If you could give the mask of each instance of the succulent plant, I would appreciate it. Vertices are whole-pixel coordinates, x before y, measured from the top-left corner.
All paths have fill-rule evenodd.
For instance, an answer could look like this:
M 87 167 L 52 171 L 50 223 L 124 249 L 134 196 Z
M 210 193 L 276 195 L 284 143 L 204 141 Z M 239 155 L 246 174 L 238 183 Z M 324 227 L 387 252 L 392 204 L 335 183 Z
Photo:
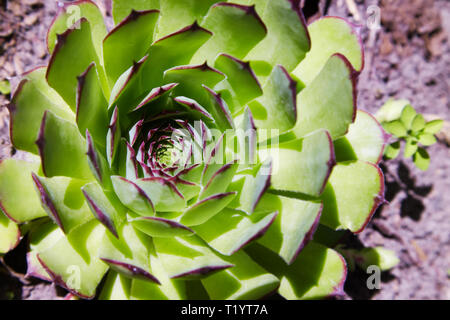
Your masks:
M 340 18 L 325 17 L 307 26 L 298 0 L 237 0 L 232 3 L 209 0 L 113 1 L 114 28 L 108 32 L 99 9 L 89 0 L 70 2 L 62 8 L 48 31 L 47 43 L 51 58 L 48 65 L 25 74 L 10 102 L 10 135 L 14 147 L 29 153 L 31 161 L 7 159 L 0 166 L 0 252 L 9 252 L 26 233 L 29 241 L 28 275 L 55 282 L 79 297 L 109 299 L 257 299 L 275 292 L 288 299 L 312 299 L 342 294 L 347 271 L 345 260 L 320 237 L 314 237 L 316 231 L 331 237 L 338 230 L 362 231 L 384 197 L 384 178 L 378 165 L 388 138 L 380 124 L 369 114 L 356 108 L 356 80 L 363 67 L 363 49 L 355 26 Z
M 376 118 L 380 121 L 385 130 L 391 134 L 396 140 L 387 146 L 384 154 L 387 159 L 396 159 L 400 153 L 401 141 L 404 141 L 404 158 L 408 158 L 412 157 L 415 165 L 421 170 L 427 170 L 430 163 L 430 157 L 425 147 L 435 144 L 437 141 L 435 137 L 443 127 L 444 121 L 440 119 L 431 120 L 427 122 L 422 114 L 417 113 L 408 100 L 401 99 L 399 100 L 390 99 L 380 108 L 376 114 Z

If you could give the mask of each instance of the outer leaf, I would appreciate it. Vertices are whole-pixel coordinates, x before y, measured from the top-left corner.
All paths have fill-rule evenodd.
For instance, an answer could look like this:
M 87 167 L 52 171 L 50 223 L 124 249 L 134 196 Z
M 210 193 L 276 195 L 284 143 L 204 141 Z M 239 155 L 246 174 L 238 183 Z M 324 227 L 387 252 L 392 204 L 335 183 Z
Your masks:
M 222 254 L 227 255 L 232 255 L 246 245 L 263 236 L 272 224 L 277 216 L 278 212 L 268 213 L 270 214 L 248 216 L 244 213 L 226 208 L 204 223 L 194 227 L 195 232 L 213 248 Z
M 256 263 L 244 252 L 240 251 L 226 259 L 235 265 L 235 267 L 214 274 L 205 279 L 202 279 L 202 283 L 207 291 L 211 299 L 216 300 L 241 300 L 260 299 L 275 291 L 279 285 L 279 281 L 276 277 L 269 273 Z
M 113 15 L 114 23 L 117 24 L 127 17 L 133 10 L 138 11 L 143 11 L 155 9 L 159 9 L 159 4 L 160 0 L 144 0 L 146 1 L 138 0 L 113 0 L 112 15 Z
M 442 129 L 444 122 L 443 120 L 433 120 L 431 121 L 426 123 L 424 131 L 427 133 L 432 134 L 436 134 Z
M 71 108 L 74 112 L 76 107 L 76 99 L 77 77 L 83 73 L 92 62 L 95 62 L 97 66 L 100 66 L 100 62 L 92 42 L 91 29 L 89 22 L 83 17 L 77 26 L 64 32 L 58 36 L 58 41 L 51 57 L 47 71 L 46 77 L 49 85 L 56 90 Z M 100 73 L 100 77 L 104 80 L 104 75 Z
M 400 120 L 393 120 L 395 121 L 388 122 L 383 124 L 383 126 L 387 131 L 391 133 L 395 136 L 399 138 L 405 137 L 407 134 L 407 130 L 403 124 Z
M 0 162 L 0 210 L 11 219 L 17 223 L 23 223 L 37 218 L 46 216 L 46 212 L 42 208 L 30 173 L 39 171 L 39 163 L 32 163 L 20 160 L 11 159 L 7 159 Z
M 19 226 L 11 220 L 6 217 L 0 209 L 0 254 L 6 253 L 13 249 L 19 244 L 21 237 Z
M 435 144 L 437 141 L 434 135 L 427 133 L 423 133 L 419 135 L 419 141 L 422 145 L 426 146 L 429 146 Z
M 186 200 L 174 184 L 161 178 L 153 177 L 149 178 L 138 179 L 136 183 L 150 198 L 153 204 L 156 211 L 171 212 L 176 211 L 180 211 L 185 208 L 186 204 Z
M 269 149 L 259 149 L 261 159 L 265 159 L 270 155 L 272 159 L 272 166 L 271 185 L 273 189 L 316 196 L 320 195 L 324 188 L 328 178 L 335 163 L 335 159 L 333 147 L 331 139 L 327 132 L 321 130 L 304 137 L 305 138 L 282 143 Z
M 37 68 L 26 75 L 17 88 L 8 107 L 10 114 L 10 138 L 15 148 L 37 154 L 38 150 L 35 142 L 37 138 L 43 115 L 45 110 L 50 110 L 60 117 L 73 122 L 75 118 L 73 113 L 64 101 L 47 83 L 45 77 L 46 68 Z
M 91 222 L 83 225 L 75 230 L 67 237 L 62 238 L 49 248 L 39 253 L 37 257 L 44 268 L 55 283 L 67 289 L 74 294 L 81 297 L 90 299 L 94 297 L 96 289 L 108 268 L 102 261 L 98 259 L 98 251 L 104 231 L 104 227 L 93 219 Z M 85 251 L 84 255 L 79 253 L 79 251 Z M 76 243 L 76 248 L 72 243 Z
M 146 53 L 153 41 L 154 32 L 156 23 L 159 16 L 159 11 L 155 10 L 141 11 L 133 11 L 128 16 L 107 35 L 103 42 L 103 55 L 105 67 L 110 86 L 113 86 L 116 81 L 122 73 L 132 66 L 134 61 L 139 61 Z
M 406 106 L 411 105 L 409 101 L 407 100 L 401 100 L 389 99 L 377 112 L 375 115 L 376 119 L 381 123 L 386 122 L 388 122 L 399 119 L 403 110 Z
M 271 206 L 274 206 L 280 213 L 272 226 L 264 236 L 257 241 L 275 252 L 288 264 L 292 264 L 302 250 L 313 237 L 313 235 L 319 223 L 320 218 L 323 206 L 320 202 L 305 201 L 297 199 L 280 196 L 270 195 L 266 195 L 266 202 L 269 201 Z
M 400 151 L 400 141 L 397 141 L 387 146 L 385 153 L 385 155 L 387 159 L 394 159 L 399 155 Z
M 361 39 L 357 31 L 357 27 L 344 19 L 337 17 L 325 17 L 315 21 L 308 26 L 308 30 L 311 38 L 311 49 L 307 54 L 304 60 L 297 66 L 293 72 L 295 76 L 299 77 L 307 85 L 311 84 L 324 66 L 329 58 L 334 54 L 339 53 L 346 57 L 354 68 L 356 72 L 360 72 L 363 68 L 364 64 L 364 53 Z
M 144 190 L 135 183 L 122 177 L 118 176 L 113 176 L 112 180 L 114 188 L 116 194 L 124 205 L 135 212 L 145 216 L 150 216 L 154 214 L 154 210 L 153 203 L 150 198 Z
M 383 128 L 373 116 L 366 112 L 361 110 L 358 110 L 355 122 L 349 126 L 349 130 L 345 137 L 340 138 L 334 142 L 337 161 L 358 160 L 368 161 L 376 164 L 380 162 L 382 158 L 386 144 L 390 137 L 384 130 Z
M 418 148 L 418 142 L 415 138 L 409 137 L 406 140 L 405 148 L 404 153 L 404 157 L 407 158 L 411 157 L 417 150 Z
M 412 121 L 411 126 L 411 130 L 414 132 L 418 132 L 424 129 L 426 123 L 424 118 L 421 114 L 417 114 Z
M 41 159 L 42 169 L 47 177 L 60 176 L 65 176 L 83 179 L 92 179 L 92 174 L 86 156 L 86 142 L 79 132 L 78 128 L 74 124 L 59 117 L 47 110 L 43 115 L 41 126 L 38 137 L 36 141 Z
M 259 0 L 255 2 L 257 12 L 262 19 L 268 30 L 267 36 L 255 47 L 251 50 L 245 59 L 252 60 L 256 60 L 269 62 L 273 66 L 279 64 L 284 66 L 290 73 L 305 56 L 306 52 L 310 51 L 310 40 L 303 14 L 300 8 L 300 1 L 294 0 L 283 0 L 279 1 L 263 0 Z
M 201 26 L 213 32 L 213 35 L 207 43 L 204 44 L 194 56 L 191 63 L 202 63 L 206 60 L 211 64 L 219 53 L 231 55 L 239 59 L 244 58 L 249 51 L 266 36 L 266 30 L 264 25 L 253 6 L 243 6 L 232 3 L 222 2 L 212 6 L 203 21 Z
M 63 177 L 45 178 L 32 173 L 33 180 L 41 200 L 41 204 L 51 219 L 67 234 L 72 230 L 85 223 L 93 219 L 91 211 L 85 201 L 81 188 L 85 183 L 85 181 Z
M 234 266 L 218 256 L 196 236 L 187 236 L 189 237 L 154 238 L 154 245 L 160 259 L 167 273 L 170 278 L 179 278 L 188 279 L 200 277 Z
M 415 110 L 411 105 L 407 105 L 402 111 L 400 119 L 404 125 L 407 130 L 411 129 L 411 126 L 414 119 L 417 114 Z
M 158 217 L 142 217 L 140 218 L 136 218 L 130 221 L 133 226 L 139 230 L 150 236 L 155 237 L 164 237 L 185 236 L 193 235 L 194 231 L 193 230 L 175 221 Z
M 356 115 L 356 80 L 357 74 L 347 59 L 343 56 L 339 54 L 332 55 L 313 81 L 304 89 L 298 95 L 298 113 L 296 126 L 293 130 L 295 134 L 299 137 L 321 128 L 329 131 L 333 140 L 342 136 L 347 133 L 348 127 L 354 120 Z
M 413 159 L 414 163 L 419 169 L 424 171 L 428 169 L 430 162 L 430 158 L 428 152 L 424 149 L 419 147 L 417 151 L 413 156 Z
M 106 280 L 98 300 L 129 300 L 130 296 L 131 286 L 132 280 L 119 273 L 113 271 L 109 271 Z
M 336 165 L 330 177 L 329 182 L 322 196 L 324 203 L 324 207 L 321 220 L 321 223 L 334 229 L 348 229 L 355 233 L 361 232 L 370 220 L 378 206 L 384 202 L 384 179 L 382 171 L 376 166 L 367 162 L 357 161 L 340 163 Z
M 283 66 L 277 65 L 273 70 L 263 88 L 263 96 L 251 102 L 249 106 L 254 117 L 256 126 L 260 129 L 278 129 L 280 134 L 294 127 L 297 119 L 296 85 L 296 82 L 291 78 L 289 74 Z
M 278 257 L 273 253 L 259 245 L 253 245 L 247 251 L 252 258 L 257 262 L 267 267 L 267 270 L 277 276 L 281 281 L 278 291 L 280 295 L 287 299 L 318 299 L 341 295 L 344 293 L 343 288 L 347 273 L 346 263 L 342 256 L 335 251 L 324 246 L 311 241 L 301 252 L 297 258 L 292 264 L 288 266 Z

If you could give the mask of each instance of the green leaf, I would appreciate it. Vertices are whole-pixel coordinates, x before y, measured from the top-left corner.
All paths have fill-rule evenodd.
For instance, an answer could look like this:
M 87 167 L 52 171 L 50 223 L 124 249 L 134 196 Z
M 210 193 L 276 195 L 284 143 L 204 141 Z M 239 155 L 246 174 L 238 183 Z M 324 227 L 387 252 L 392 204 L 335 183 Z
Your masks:
M 208 293 L 209 297 L 214 300 L 243 300 L 260 299 L 268 295 L 276 290 L 279 284 L 279 280 L 273 275 L 269 273 L 256 263 L 244 252 L 240 251 L 227 258 L 227 261 L 236 265 L 232 268 L 224 270 L 210 276 L 208 278 L 202 279 L 202 283 Z
M 420 148 L 420 146 L 417 151 L 413 156 L 413 159 L 414 163 L 420 170 L 425 171 L 428 169 L 430 162 L 430 158 L 428 153 L 424 148 Z
M 110 236 L 110 234 L 105 233 L 99 251 L 99 259 L 109 265 L 111 269 L 124 275 L 131 278 L 140 279 L 154 282 L 159 284 L 158 280 L 152 273 L 149 257 L 151 250 L 153 250 L 153 246 L 151 238 L 137 230 L 130 224 L 127 223 L 120 226 L 117 238 Z
M 215 89 L 222 93 L 222 97 L 226 100 L 230 107 L 230 109 L 233 114 L 240 111 L 242 107 L 255 98 L 262 95 L 263 92 L 258 80 L 255 75 L 248 62 L 241 61 L 231 56 L 223 54 L 220 54 L 216 59 L 214 63 L 215 68 L 227 75 L 227 78 L 218 84 Z
M 387 159 L 396 159 L 400 152 L 400 141 L 398 141 L 388 145 L 385 152 L 385 155 Z
M 263 95 L 250 103 L 249 106 L 253 114 L 256 126 L 260 129 L 275 129 L 279 130 L 278 135 L 293 128 L 296 122 L 297 118 L 296 85 L 295 81 L 291 78 L 289 74 L 283 66 L 277 65 L 273 70 L 263 88 Z
M 277 292 L 287 299 L 294 300 L 321 299 L 341 295 L 344 293 L 343 288 L 347 273 L 346 263 L 342 256 L 335 251 L 320 244 L 311 241 L 300 253 L 296 260 L 290 265 L 286 265 L 276 254 L 258 244 L 253 245 L 246 250 L 249 255 L 258 263 L 262 265 L 270 272 L 280 279 L 280 286 Z
M 114 21 L 116 25 L 124 19 L 131 14 L 132 11 L 145 11 L 150 10 L 159 9 L 159 4 L 160 0 L 113 0 L 112 3 L 113 7 L 112 8 L 112 13 Z
M 382 271 L 386 271 L 396 266 L 400 261 L 396 255 L 394 251 L 386 249 L 382 247 L 375 247 L 373 248 L 364 248 L 359 250 L 355 249 L 343 249 L 339 250 L 343 254 L 347 261 L 357 264 L 362 270 L 366 271 L 369 266 L 378 266 Z
M 38 195 L 35 189 L 31 174 L 33 172 L 38 172 L 39 168 L 39 163 L 34 163 L 13 159 L 5 159 L 0 164 L 0 207 L 4 214 L 17 223 L 23 223 L 38 218 L 46 216 L 46 212 L 42 209 Z
M 161 17 L 158 23 L 158 38 L 160 38 L 176 31 L 197 21 L 200 23 L 212 5 L 221 1 L 215 0 L 204 0 L 200 1 L 196 0 L 165 0 L 160 2 Z
M 417 113 L 414 108 L 410 105 L 407 105 L 403 110 L 401 114 L 400 119 L 404 125 L 407 130 L 410 130 L 413 120 L 417 114 Z
M 0 210 L 0 254 L 6 253 L 15 248 L 19 243 L 21 236 L 20 230 L 18 225 L 8 218 L 3 214 L 3 210 Z
M 363 58 L 363 49 L 361 40 L 354 26 L 344 19 L 337 17 L 324 17 L 315 21 L 308 26 L 308 30 L 311 38 L 311 50 L 307 53 L 305 58 L 293 71 L 294 75 L 301 79 L 304 83 L 308 85 L 312 83 L 332 55 L 339 53 L 346 57 L 357 72 L 360 72 L 363 68 L 364 63 Z
M 131 220 L 130 221 L 132 225 L 139 230 L 152 237 L 164 237 L 185 236 L 193 235 L 194 231 L 193 230 L 175 221 L 169 219 L 165 219 L 160 217 L 139 217 Z
M 76 109 L 76 99 L 77 77 L 83 73 L 93 61 L 97 67 L 101 66 L 100 61 L 93 45 L 91 33 L 91 27 L 88 21 L 84 18 L 82 18 L 79 25 L 72 29 L 69 29 L 59 36 L 54 50 L 49 63 L 46 76 L 48 84 L 55 89 L 71 108 L 74 112 Z M 98 69 L 101 82 L 105 84 L 105 77 L 102 70 Z M 104 87 L 104 92 L 110 91 Z
M 9 81 L 7 80 L 1 80 L 0 83 L 0 94 L 5 95 L 7 95 L 11 93 L 11 86 Z
M 394 121 L 382 123 L 384 124 L 383 125 L 384 129 L 395 136 L 395 137 L 400 138 L 407 136 L 407 130 L 403 124 L 400 120 L 392 120 Z
M 221 258 L 213 251 L 200 239 L 196 236 L 188 236 L 186 237 L 153 238 L 156 251 L 167 273 L 170 278 L 194 279 L 203 277 L 211 273 L 219 271 L 234 266 Z
M 433 134 L 428 133 L 424 132 L 425 133 L 421 133 L 418 138 L 420 143 L 425 146 L 429 146 L 435 144 L 437 141 Z
M 86 156 L 86 141 L 79 132 L 77 126 L 70 122 L 59 117 L 50 111 L 46 111 L 43 117 L 39 135 L 36 141 L 39 151 L 43 171 L 47 177 L 60 176 L 64 176 L 82 179 L 92 179 L 93 177 Z
M 20 83 L 12 98 L 11 103 L 8 107 L 10 112 L 10 124 L 11 140 L 15 148 L 33 153 L 38 155 L 38 149 L 35 143 L 37 138 L 43 115 L 46 110 L 50 110 L 60 117 L 73 122 L 75 121 L 75 116 L 63 99 L 47 84 L 45 77 L 46 69 L 42 67 L 28 73 Z
M 194 231 L 213 248 L 222 254 L 229 256 L 234 254 L 243 247 L 253 241 L 263 236 L 272 224 L 277 216 L 277 212 L 266 214 L 249 216 L 242 212 L 232 209 L 226 208 L 204 223 L 193 227 Z
M 264 61 L 269 63 L 273 66 L 278 64 L 283 66 L 290 72 L 296 67 L 310 49 L 310 41 L 304 17 L 298 1 L 293 1 L 283 0 L 279 1 L 265 0 L 252 1 L 256 6 L 256 10 L 258 14 L 262 19 L 267 28 L 267 36 L 251 50 L 245 59 L 248 60 Z
M 152 201 L 145 191 L 135 183 L 122 177 L 118 176 L 112 176 L 112 181 L 114 189 L 116 194 L 119 198 L 123 205 L 124 205 L 135 212 L 141 215 L 150 216 L 154 215 L 154 209 Z
M 389 135 L 385 133 L 383 128 L 372 115 L 362 110 L 358 110 L 355 122 L 349 126 L 348 133 L 343 137 L 335 141 L 334 142 L 337 162 L 340 162 L 350 160 L 359 160 L 368 161 L 374 163 L 378 163 L 382 158 L 386 144 L 389 139 Z
M 208 182 L 204 185 L 203 189 L 200 194 L 198 199 L 202 200 L 212 195 L 225 192 L 234 177 L 239 165 L 238 161 L 234 161 L 226 164 L 215 173 Z
M 317 196 L 321 194 L 335 162 L 332 142 L 328 132 L 321 130 L 308 135 L 303 138 L 279 144 L 267 149 L 259 148 L 259 155 L 262 160 L 271 157 L 272 162 L 271 187 L 277 190 L 305 194 L 312 196 Z
M 95 220 L 90 221 L 92 222 L 83 225 L 72 231 L 68 237 L 63 237 L 48 248 L 38 253 L 38 258 L 40 262 L 55 283 L 67 289 L 72 293 L 83 298 L 92 299 L 95 295 L 96 289 L 109 267 L 98 259 L 98 251 L 105 230 L 102 225 Z M 80 254 L 79 251 L 85 251 L 85 254 Z M 73 243 L 77 243 L 75 247 Z
M 221 2 L 211 7 L 208 13 L 201 24 L 201 26 L 211 31 L 213 35 L 208 42 L 199 49 L 190 62 L 195 64 L 205 62 L 212 63 L 218 54 L 227 54 L 240 59 L 244 58 L 248 52 L 264 38 L 266 34 L 266 29 L 253 7 L 243 6 L 233 3 Z
M 390 99 L 376 112 L 375 117 L 380 123 L 389 122 L 400 119 L 403 110 L 406 106 L 411 105 L 409 101 L 407 100 L 402 99 L 400 100 Z
M 356 74 L 348 61 L 344 56 L 338 54 L 330 57 L 325 65 L 311 83 L 297 95 L 298 104 L 297 119 L 296 125 L 293 130 L 297 137 L 301 137 L 318 129 L 327 129 L 334 140 L 346 134 L 349 126 L 354 120 L 356 113 Z
M 323 205 L 319 202 L 304 201 L 297 199 L 280 196 L 266 194 L 267 201 L 279 211 L 279 215 L 267 232 L 258 242 L 275 252 L 288 264 L 291 264 L 307 243 L 311 240 L 318 225 Z
M 440 120 L 433 120 L 429 122 L 426 123 L 424 130 L 424 132 L 431 134 L 437 134 L 442 128 L 444 124 L 444 121 L 439 119 Z
M 151 200 L 153 204 L 156 211 L 170 212 L 179 211 L 183 210 L 186 206 L 186 201 L 180 192 L 177 188 L 173 183 L 162 178 L 154 177 L 150 177 L 136 180 L 135 182 L 148 196 Z
M 130 300 L 130 295 L 132 280 L 121 274 L 113 271 L 109 271 L 106 280 L 99 297 L 99 300 Z
M 222 97 L 220 93 L 217 93 L 206 86 L 202 86 L 207 92 L 209 96 L 209 109 L 214 119 L 215 124 L 221 131 L 225 131 L 228 129 L 234 129 L 234 124 L 233 119 L 228 106 L 224 99 Z
M 119 227 L 125 220 L 126 210 L 120 203 L 113 191 L 103 190 L 101 186 L 96 182 L 95 182 L 84 185 L 81 189 L 92 213 L 112 234 L 118 237 L 118 231 Z
M 229 192 L 225 193 L 221 193 L 210 196 L 196 203 L 184 211 L 182 216 L 179 218 L 180 223 L 190 226 L 199 225 L 204 223 L 218 213 L 228 205 L 233 199 L 236 195 L 236 192 Z
M 86 19 L 92 27 L 92 41 L 98 57 L 102 57 L 102 42 L 107 33 L 106 27 L 104 23 L 103 16 L 101 12 L 95 3 L 89 0 L 85 0 L 74 3 L 65 3 L 58 15 L 51 25 L 47 35 L 47 43 L 50 54 L 52 53 L 57 45 L 58 35 L 62 34 L 67 30 L 75 25 L 76 28 L 80 26 L 78 21 L 82 18 Z
M 79 131 L 85 137 L 86 130 L 89 130 L 95 142 L 104 148 L 106 141 L 105 137 L 107 132 L 108 126 L 107 109 L 108 105 L 103 93 L 95 64 L 91 63 L 86 71 L 78 77 L 78 82 L 76 104 L 76 120 Z
M 411 125 L 411 130 L 416 133 L 424 129 L 426 124 L 424 117 L 420 114 L 419 114 L 414 117 L 414 118 Z
M 354 162 L 348 162 L 338 163 L 334 168 L 324 192 L 321 197 L 324 203 L 324 207 L 320 223 L 334 229 L 348 229 L 354 233 L 358 233 L 362 231 L 370 220 L 376 209 L 384 201 L 384 178 L 382 172 L 376 165 L 367 162 L 359 161 Z
M 405 148 L 404 153 L 404 157 L 407 158 L 411 157 L 417 150 L 418 148 L 418 142 L 415 138 L 411 137 L 408 137 L 406 140 Z
M 103 42 L 103 54 L 105 69 L 111 88 L 119 77 L 122 74 L 137 61 L 144 57 L 153 40 L 156 23 L 159 16 L 159 12 L 155 10 L 147 11 L 133 11 L 117 26 L 107 35 Z
M 63 232 L 67 234 L 72 230 L 94 218 L 84 198 L 81 188 L 86 182 L 86 181 L 64 177 L 57 177 L 49 178 L 41 177 L 33 173 L 33 180 L 40 196 L 41 204 L 51 219 L 61 228 Z

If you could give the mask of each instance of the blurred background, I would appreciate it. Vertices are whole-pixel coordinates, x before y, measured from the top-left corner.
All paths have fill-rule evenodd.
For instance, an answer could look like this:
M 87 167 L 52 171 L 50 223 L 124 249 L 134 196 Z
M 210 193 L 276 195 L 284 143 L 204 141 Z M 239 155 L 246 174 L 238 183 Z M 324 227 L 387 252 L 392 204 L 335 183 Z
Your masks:
M 431 158 L 431 166 L 424 172 L 417 169 L 410 159 L 405 160 L 401 158 L 382 164 L 387 186 L 386 197 L 389 202 L 378 209 L 373 219 L 364 232 L 356 236 L 349 236 L 346 240 L 356 248 L 364 246 L 381 246 L 394 250 L 400 259 L 400 264 L 390 271 L 382 274 L 382 281 L 380 290 L 369 290 L 366 285 L 367 274 L 360 270 L 349 274 L 345 287 L 347 294 L 343 299 L 450 299 L 450 175 L 450 0 L 301 0 L 308 23 L 325 15 L 333 15 L 347 18 L 359 27 L 365 46 L 365 68 L 359 78 L 358 107 L 374 113 L 390 98 L 409 100 L 415 109 L 429 119 L 440 118 L 445 120 L 444 130 L 438 136 L 438 143 L 428 148 Z M 22 73 L 37 66 L 44 65 L 49 58 L 45 42 L 46 32 L 58 8 L 58 0 L 0 0 L 0 83 L 4 80 L 10 81 L 13 87 Z M 0 265 L 0 299 L 49 299 L 61 297 L 64 293 L 50 284 L 31 279 L 25 279 L 26 263 L 23 258 L 26 244 L 24 240 L 19 247 L 2 258 Z M 8 135 L 9 114 L 5 106 L 11 97 L 6 91 L 0 90 L 0 126 L 0 159 L 24 156 L 11 146 Z M 110 11 L 111 5 L 110 0 L 94 0 L 108 18 L 107 23 L 111 27 Z

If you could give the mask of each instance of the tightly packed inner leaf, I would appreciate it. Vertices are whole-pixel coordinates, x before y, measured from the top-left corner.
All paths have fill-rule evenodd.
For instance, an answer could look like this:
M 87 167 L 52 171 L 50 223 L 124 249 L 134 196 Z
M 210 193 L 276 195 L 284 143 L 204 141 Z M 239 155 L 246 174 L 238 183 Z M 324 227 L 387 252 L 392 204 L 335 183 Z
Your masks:
M 11 100 L 11 139 L 16 148 L 38 155 L 33 163 L 6 159 L 0 166 L 0 252 L 7 252 L 15 246 L 21 236 L 18 224 L 28 223 L 31 241 L 28 262 L 28 275 L 52 281 L 80 297 L 108 299 L 258 299 L 276 291 L 287 299 L 318 298 L 341 294 L 346 274 L 345 261 L 335 250 L 312 240 L 320 224 L 335 229 L 362 230 L 383 198 L 383 176 L 377 165 L 383 153 L 387 136 L 374 117 L 356 109 L 356 79 L 363 66 L 363 55 L 359 37 L 344 19 L 326 17 L 307 27 L 298 0 L 194 1 L 177 0 L 113 1 L 114 28 L 107 32 L 96 4 L 87 0 L 65 4 L 49 30 L 47 42 L 51 58 L 48 66 L 26 74 Z M 75 22 L 70 12 L 80 13 Z

